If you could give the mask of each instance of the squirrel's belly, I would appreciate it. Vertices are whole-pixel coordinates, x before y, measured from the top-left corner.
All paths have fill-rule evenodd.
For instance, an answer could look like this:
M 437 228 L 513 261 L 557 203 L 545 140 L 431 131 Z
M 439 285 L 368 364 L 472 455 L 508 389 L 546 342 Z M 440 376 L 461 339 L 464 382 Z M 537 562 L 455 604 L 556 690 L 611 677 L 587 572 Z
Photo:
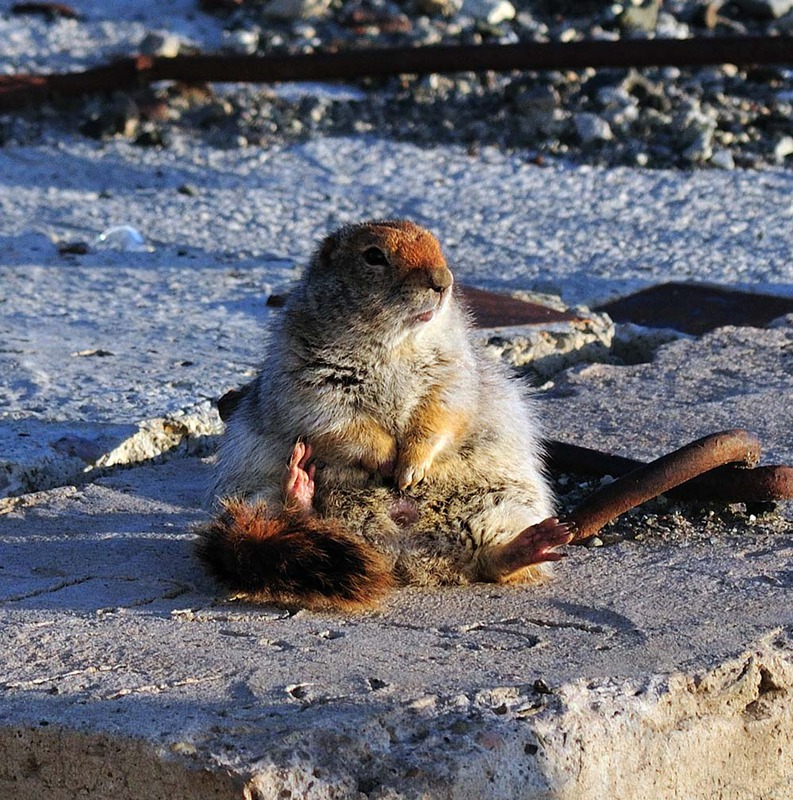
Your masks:
M 389 515 L 392 521 L 397 524 L 400 528 L 408 528 L 419 520 L 419 511 L 415 501 L 408 497 L 404 496 L 400 496 L 394 498 L 389 511 Z

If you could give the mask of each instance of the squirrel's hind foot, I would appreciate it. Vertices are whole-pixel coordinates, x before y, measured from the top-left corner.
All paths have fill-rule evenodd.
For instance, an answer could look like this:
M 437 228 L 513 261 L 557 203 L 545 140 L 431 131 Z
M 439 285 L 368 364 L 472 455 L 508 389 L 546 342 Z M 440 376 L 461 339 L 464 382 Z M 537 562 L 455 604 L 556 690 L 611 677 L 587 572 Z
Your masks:
M 565 556 L 554 548 L 570 543 L 575 536 L 571 526 L 552 517 L 527 528 L 519 533 L 506 543 L 492 547 L 485 562 L 485 569 L 488 579 L 498 581 L 510 581 L 515 579 L 520 571 L 533 566 L 562 559 Z
M 283 482 L 284 506 L 287 511 L 313 514 L 313 501 L 315 486 L 314 479 L 316 470 L 315 465 L 310 463 L 313 454 L 311 446 L 307 443 L 297 440 L 289 460 Z

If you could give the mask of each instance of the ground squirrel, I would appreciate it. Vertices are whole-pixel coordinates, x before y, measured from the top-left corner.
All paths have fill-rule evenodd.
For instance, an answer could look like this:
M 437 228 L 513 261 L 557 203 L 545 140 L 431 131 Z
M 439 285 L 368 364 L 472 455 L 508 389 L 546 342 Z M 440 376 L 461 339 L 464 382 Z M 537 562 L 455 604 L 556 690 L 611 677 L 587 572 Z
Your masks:
M 538 581 L 560 554 L 553 550 L 573 538 L 567 526 L 552 517 L 552 497 L 544 475 L 537 421 L 520 385 L 474 343 L 469 316 L 455 295 L 452 276 L 435 236 L 409 221 L 375 221 L 345 227 L 325 239 L 291 295 L 270 337 L 266 362 L 255 380 L 240 394 L 221 443 L 214 492 L 219 504 L 217 516 L 200 531 L 198 553 L 212 574 L 233 589 L 258 599 L 317 608 L 351 608 L 372 605 L 392 586 Z

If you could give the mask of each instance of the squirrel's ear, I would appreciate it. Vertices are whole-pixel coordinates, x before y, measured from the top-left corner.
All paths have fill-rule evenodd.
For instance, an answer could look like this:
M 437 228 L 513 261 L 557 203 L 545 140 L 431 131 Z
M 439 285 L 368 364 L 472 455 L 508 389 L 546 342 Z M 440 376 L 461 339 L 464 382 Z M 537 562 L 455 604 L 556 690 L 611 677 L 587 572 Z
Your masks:
M 325 238 L 322 243 L 317 254 L 317 262 L 322 266 L 327 266 L 333 253 L 338 245 L 339 241 L 338 234 L 332 234 Z

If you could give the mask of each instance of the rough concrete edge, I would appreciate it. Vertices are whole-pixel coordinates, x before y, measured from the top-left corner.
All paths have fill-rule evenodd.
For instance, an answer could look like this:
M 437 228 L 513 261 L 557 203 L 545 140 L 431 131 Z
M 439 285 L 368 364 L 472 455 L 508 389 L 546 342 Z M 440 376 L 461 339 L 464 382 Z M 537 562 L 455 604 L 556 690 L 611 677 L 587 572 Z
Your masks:
M 230 771 L 204 767 L 190 761 L 191 752 L 173 744 L 170 752 L 138 739 L 74 730 L 58 725 L 33 727 L 20 725 L 0 728 L 0 748 L 4 755 L 0 768 L 0 796 L 17 800 L 72 800 L 81 795 L 95 800 L 172 800 L 176 798 L 199 798 L 203 800 L 239 800 L 244 797 L 244 780 Z
M 493 357 L 502 359 L 512 367 L 521 368 L 528 367 L 541 378 L 547 378 L 560 371 L 576 364 L 595 361 L 612 360 L 611 348 L 615 333 L 615 323 L 605 314 L 596 314 L 585 309 L 579 309 L 582 313 L 578 319 L 560 322 L 475 330 L 476 337 Z
M 362 789 L 371 800 L 421 797 L 478 800 L 485 798 L 525 798 L 529 800 L 599 800 L 605 796 L 629 800 L 666 800 L 696 797 L 742 798 L 746 797 L 787 798 L 793 783 L 793 664 L 783 635 L 777 631 L 738 657 L 707 671 L 652 676 L 644 680 L 582 680 L 553 690 L 511 687 L 481 693 L 466 706 L 455 697 L 456 712 L 429 703 L 429 713 L 399 720 L 414 709 L 408 708 L 359 725 L 354 731 L 304 729 L 283 747 L 280 759 L 271 754 L 256 767 L 248 782 L 253 798 L 288 796 L 317 800 L 358 796 Z
M 529 800 L 591 800 L 614 796 L 624 800 L 666 800 L 696 797 L 785 799 L 793 786 L 793 665 L 788 633 L 776 630 L 739 656 L 710 669 L 628 680 L 585 679 L 556 687 L 523 686 L 486 689 L 472 697 L 428 698 L 361 708 L 327 706 L 294 714 L 291 731 L 270 742 L 264 756 L 261 738 L 242 740 L 234 751 L 217 751 L 211 741 L 178 741 L 160 746 L 102 732 L 91 734 L 51 725 L 45 728 L 15 726 L 0 729 L 0 743 L 8 756 L 0 767 L 0 785 L 14 786 L 16 800 L 37 800 L 43 792 L 51 800 L 66 800 L 84 786 L 95 800 L 159 800 L 176 796 L 259 799 L 297 796 L 304 800 L 355 800 L 525 798 Z
M 608 681 L 593 686 L 584 681 L 561 688 L 559 695 L 565 709 L 559 721 L 548 715 L 538 718 L 534 731 L 546 752 L 563 756 L 546 762 L 546 772 L 559 800 L 577 800 L 583 797 L 656 798 L 789 798 L 793 787 L 793 662 L 790 657 L 791 643 L 787 633 L 777 629 L 738 657 L 707 671 L 650 677 L 645 683 Z
M 109 447 L 103 447 L 105 426 L 96 424 L 96 442 L 88 438 L 63 436 L 63 430 L 70 428 L 66 422 L 61 429 L 58 422 L 42 423 L 52 427 L 52 439 L 37 443 L 37 450 L 30 458 L 14 461 L 12 452 L 0 462 L 0 469 L 4 474 L 4 485 L 0 492 L 0 502 L 27 494 L 69 485 L 81 485 L 118 469 L 185 455 L 206 455 L 214 450 L 217 436 L 222 432 L 223 426 L 213 402 L 204 402 L 159 418 L 148 419 L 137 423 L 137 431 L 130 436 L 114 442 Z

